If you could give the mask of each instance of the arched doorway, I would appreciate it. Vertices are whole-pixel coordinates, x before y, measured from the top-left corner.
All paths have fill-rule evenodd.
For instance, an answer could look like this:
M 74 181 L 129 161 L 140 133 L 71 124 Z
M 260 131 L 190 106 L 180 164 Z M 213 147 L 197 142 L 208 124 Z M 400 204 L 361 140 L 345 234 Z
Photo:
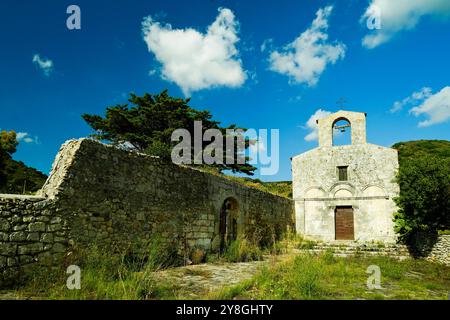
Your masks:
M 239 208 L 238 203 L 236 199 L 230 197 L 230 198 L 225 199 L 221 208 L 219 220 L 220 247 L 220 252 L 223 252 L 227 244 L 237 239 L 238 234 L 239 212 Z

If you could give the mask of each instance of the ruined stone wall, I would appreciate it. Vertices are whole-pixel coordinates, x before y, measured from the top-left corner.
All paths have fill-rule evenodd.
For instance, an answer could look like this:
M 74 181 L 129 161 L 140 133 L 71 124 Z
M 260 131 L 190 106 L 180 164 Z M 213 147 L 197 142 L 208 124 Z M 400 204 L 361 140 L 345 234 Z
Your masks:
M 435 262 L 439 262 L 450 266 L 450 235 L 440 235 L 437 240 L 433 247 L 429 253 L 426 258 L 431 261 Z
M 430 261 L 442 263 L 450 266 L 450 235 L 441 235 L 431 234 L 424 232 L 419 232 L 413 236 L 410 246 L 410 250 L 413 256 L 424 258 Z
M 61 218 L 57 216 L 56 207 L 53 201 L 38 197 L 30 196 L 6 195 L 0 195 L 0 288 L 11 280 L 19 277 L 19 266 L 24 268 L 36 262 L 49 263 L 54 263 L 60 260 L 66 251 L 67 245 L 67 227 L 63 222 Z
M 90 244 L 110 245 L 116 248 L 124 248 L 155 237 L 160 238 L 181 255 L 187 255 L 193 247 L 207 250 L 217 250 L 219 242 L 219 215 L 225 200 L 231 198 L 238 204 L 238 229 L 240 234 L 264 244 L 269 242 L 294 225 L 292 200 L 284 198 L 249 187 L 219 176 L 165 162 L 158 158 L 146 155 L 128 152 L 87 139 L 67 141 L 61 148 L 56 158 L 49 178 L 37 197 L 26 197 L 11 199 L 0 197 L 0 225 L 2 229 L 0 235 L 0 268 L 4 273 L 8 269 L 38 261 L 45 256 L 66 252 L 74 244 L 83 246 Z M 29 254 L 24 251 L 28 247 L 32 248 Z

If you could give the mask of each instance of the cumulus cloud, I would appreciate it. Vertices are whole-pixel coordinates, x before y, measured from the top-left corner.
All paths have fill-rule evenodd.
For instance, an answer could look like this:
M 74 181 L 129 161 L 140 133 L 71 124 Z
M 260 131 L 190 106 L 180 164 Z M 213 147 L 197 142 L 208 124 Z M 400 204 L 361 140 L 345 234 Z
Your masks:
M 346 46 L 342 43 L 336 41 L 332 43 L 328 42 L 328 20 L 333 8 L 331 5 L 316 11 L 316 17 L 309 28 L 302 33 L 293 41 L 280 50 L 272 51 L 269 58 L 271 70 L 288 76 L 293 83 L 305 83 L 310 86 L 315 85 L 324 71 L 328 64 L 334 64 L 345 56 Z
M 400 101 L 396 101 L 391 108 L 390 111 L 392 113 L 398 112 L 404 108 L 404 106 L 410 105 L 414 105 L 418 103 L 431 96 L 432 94 L 432 89 L 428 87 L 423 87 L 420 91 L 414 92 L 409 96 Z
M 38 143 L 38 137 L 34 137 L 34 138 L 29 135 L 29 133 L 25 132 L 17 132 L 16 135 L 16 139 L 20 142 L 22 141 L 26 143 Z
M 313 141 L 318 140 L 318 129 L 317 120 L 325 117 L 331 114 L 333 112 L 325 111 L 327 110 L 318 109 L 308 120 L 303 128 L 308 130 L 310 131 L 304 138 L 305 141 Z
M 54 66 L 53 61 L 47 58 L 44 58 L 39 55 L 40 54 L 35 54 L 33 57 L 32 62 L 43 72 L 45 76 L 49 76 L 53 70 Z
M 409 112 L 415 116 L 426 115 L 429 119 L 419 122 L 418 125 L 420 127 L 425 127 L 440 123 L 446 122 L 450 117 L 450 87 L 446 86 L 437 93 L 430 96 L 425 99 L 422 104 L 409 110 Z
M 250 145 L 249 147 L 250 151 L 254 154 L 257 154 L 260 150 L 260 152 L 264 152 L 266 151 L 266 147 L 264 143 L 262 141 L 258 140 L 257 139 L 256 143 Z
M 230 87 L 240 87 L 245 81 L 247 77 L 246 73 L 243 69 L 242 64 L 236 45 L 239 40 L 238 35 L 239 24 L 231 10 L 224 8 L 218 8 L 219 13 L 214 22 L 207 28 L 206 33 L 202 33 L 192 28 L 178 29 L 173 29 L 170 24 L 162 24 L 150 16 L 146 17 L 142 24 L 143 38 L 150 52 L 154 54 L 157 61 L 161 63 L 161 77 L 175 83 L 181 88 L 184 94 L 188 95 L 192 92 L 208 88 L 221 86 Z
M 423 16 L 448 16 L 450 13 L 450 1 L 446 0 L 385 0 L 372 0 L 361 18 L 361 23 L 365 24 L 367 20 L 371 18 L 376 14 L 379 16 L 381 24 L 380 29 L 375 29 L 364 37 L 362 41 L 363 46 L 370 49 L 389 41 L 397 33 L 404 30 L 409 30 L 415 27 Z

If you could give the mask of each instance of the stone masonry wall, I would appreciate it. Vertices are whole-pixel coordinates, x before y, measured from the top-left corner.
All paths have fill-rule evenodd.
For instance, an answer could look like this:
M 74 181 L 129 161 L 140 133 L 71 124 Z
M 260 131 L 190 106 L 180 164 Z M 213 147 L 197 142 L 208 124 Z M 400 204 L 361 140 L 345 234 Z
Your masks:
M 232 198 L 238 205 L 238 229 L 240 234 L 264 244 L 279 236 L 294 224 L 292 200 L 258 190 L 219 176 L 166 162 L 156 157 L 128 152 L 87 139 L 69 141 L 63 144 L 56 158 L 49 178 L 37 197 L 0 196 L 0 271 L 4 276 L 43 260 L 48 260 L 54 263 L 75 244 L 84 246 L 92 243 L 124 248 L 155 237 L 161 238 L 181 255 L 187 256 L 192 248 L 200 248 L 213 251 L 218 249 L 219 225 L 219 215 L 225 200 Z
M 329 242 L 343 240 L 342 235 L 337 235 L 337 230 L 342 223 L 336 224 L 336 211 L 341 207 L 351 208 L 351 222 L 347 219 L 347 224 L 353 224 L 353 228 L 346 237 L 361 242 L 379 241 L 387 243 L 394 243 L 396 239 L 393 222 L 393 215 L 397 208 L 393 200 L 399 193 L 399 186 L 395 181 L 395 177 L 398 170 L 398 155 L 395 149 L 375 145 L 366 142 L 366 114 L 341 110 L 318 120 L 318 126 L 319 146 L 292 158 L 293 199 L 295 203 L 296 219 L 296 231 L 307 238 Z M 351 145 L 333 146 L 334 124 L 340 120 L 347 120 L 351 127 Z M 345 178 L 339 176 L 339 171 L 343 166 L 346 173 Z
M 431 234 L 424 232 L 420 232 L 414 235 L 409 249 L 412 255 L 416 257 L 424 258 L 430 261 L 442 263 L 450 266 L 450 235 L 439 235 Z
M 0 197 L 0 287 L 9 280 L 18 277 L 19 266 L 26 267 L 36 262 L 49 263 L 55 263 L 61 259 L 66 251 L 67 245 L 67 226 L 63 224 L 61 218 L 56 216 L 55 203 L 42 198 L 30 196 L 2 195 Z
M 428 260 L 436 262 L 439 262 L 450 266 L 450 235 L 439 235 L 437 241 L 434 245 L 430 253 L 428 254 L 427 259 Z
M 335 206 L 351 206 L 354 211 L 355 240 L 362 241 L 371 241 L 396 242 L 392 219 L 397 209 L 392 199 L 398 195 L 400 189 L 393 179 L 398 169 L 397 151 L 392 149 L 366 143 L 366 144 L 329 147 L 319 147 L 292 158 L 293 190 L 293 198 L 295 202 L 297 231 L 305 236 L 316 240 L 331 241 L 335 240 Z M 338 181 L 337 166 L 348 166 L 347 174 L 348 181 Z

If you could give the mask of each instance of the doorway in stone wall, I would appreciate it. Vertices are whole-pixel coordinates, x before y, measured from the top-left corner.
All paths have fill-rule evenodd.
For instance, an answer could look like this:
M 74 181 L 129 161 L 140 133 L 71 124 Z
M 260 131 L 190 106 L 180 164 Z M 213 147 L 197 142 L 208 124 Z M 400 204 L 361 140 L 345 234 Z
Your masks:
M 221 208 L 219 220 L 220 246 L 220 252 L 222 253 L 230 242 L 236 240 L 238 235 L 238 230 L 239 208 L 238 203 L 236 199 L 230 197 L 225 200 Z
M 354 240 L 354 221 L 353 208 L 350 206 L 337 206 L 335 210 L 335 240 Z

